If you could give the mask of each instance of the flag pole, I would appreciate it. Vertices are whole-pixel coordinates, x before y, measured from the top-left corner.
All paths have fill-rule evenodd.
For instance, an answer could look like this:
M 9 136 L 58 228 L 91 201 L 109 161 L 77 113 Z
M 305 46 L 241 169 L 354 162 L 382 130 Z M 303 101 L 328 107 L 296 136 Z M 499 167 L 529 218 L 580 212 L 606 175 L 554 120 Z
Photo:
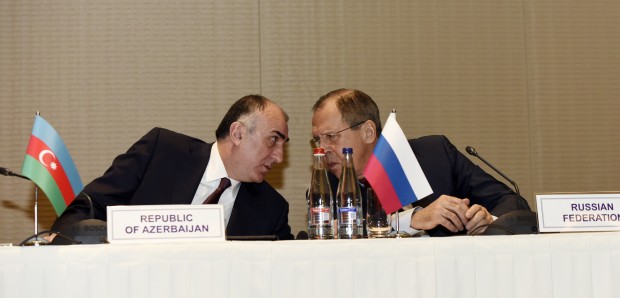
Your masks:
M 35 182 L 35 190 L 34 211 L 34 239 L 30 241 L 25 244 L 27 246 L 37 246 L 41 245 L 48 244 L 48 242 L 44 240 L 43 240 L 39 237 L 38 224 L 38 187 Z M 38 110 L 35 114 L 39 117 L 40 113 Z
M 399 214 L 399 212 L 398 211 L 395 212 L 396 220 L 396 234 L 397 236 L 400 232 Z
M 30 240 L 23 244 L 23 245 L 28 246 L 36 246 L 45 245 L 49 244 L 49 242 L 43 238 L 40 237 L 38 227 L 38 187 L 35 183 L 35 187 L 34 218 L 34 236 L 31 237 L 34 238 Z
M 34 212 L 34 235 L 37 235 L 38 233 L 38 188 L 35 183 L 35 193 Z
M 397 210 L 395 213 L 395 218 L 396 224 L 395 222 L 396 227 L 395 231 L 394 231 L 387 236 L 390 238 L 407 238 L 411 236 L 408 233 L 400 231 L 399 214 L 400 212 Z M 396 114 L 396 111 L 394 107 L 392 110 L 392 113 Z
M 34 241 L 34 245 L 37 246 L 39 245 L 38 226 L 38 187 L 35 183 L 35 194 L 34 213 L 34 235 L 37 235 Z M 40 113 L 38 110 L 36 113 L 37 116 L 41 114 Z
M 33 244 L 34 246 L 38 246 L 42 244 L 47 244 L 42 240 L 41 240 L 39 236 L 38 225 L 38 187 L 35 183 L 35 195 L 34 216 L 34 225 L 35 223 L 34 231 L 35 239 L 33 240 Z

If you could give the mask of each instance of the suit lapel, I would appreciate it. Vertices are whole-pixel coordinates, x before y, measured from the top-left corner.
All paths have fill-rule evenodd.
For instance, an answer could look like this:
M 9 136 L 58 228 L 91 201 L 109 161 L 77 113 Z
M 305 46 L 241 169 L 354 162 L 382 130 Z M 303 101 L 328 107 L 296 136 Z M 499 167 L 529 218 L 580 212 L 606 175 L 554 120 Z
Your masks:
M 239 191 L 237 195 L 227 227 L 226 231 L 227 235 L 243 235 L 242 231 L 254 230 L 254 227 L 260 226 L 260 220 L 261 210 L 264 210 L 264 207 L 260 206 L 264 203 L 259 199 L 254 183 L 241 183 Z
M 183 159 L 179 161 L 179 165 L 176 169 L 175 182 L 174 180 L 173 204 L 190 204 L 194 196 L 205 171 L 209 160 L 211 149 L 213 144 L 195 143 L 195 145 L 189 148 L 187 154 Z

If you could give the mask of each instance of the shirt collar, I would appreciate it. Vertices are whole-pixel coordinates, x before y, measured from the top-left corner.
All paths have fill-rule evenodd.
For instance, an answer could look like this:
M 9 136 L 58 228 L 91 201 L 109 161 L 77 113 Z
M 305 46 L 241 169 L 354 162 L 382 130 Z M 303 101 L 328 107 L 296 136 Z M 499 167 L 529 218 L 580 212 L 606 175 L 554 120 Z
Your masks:
M 205 178 L 206 182 L 222 179 L 220 178 L 224 177 L 228 177 L 228 175 L 218 150 L 217 142 L 215 142 L 212 147 L 208 164 L 206 169 L 206 173 Z

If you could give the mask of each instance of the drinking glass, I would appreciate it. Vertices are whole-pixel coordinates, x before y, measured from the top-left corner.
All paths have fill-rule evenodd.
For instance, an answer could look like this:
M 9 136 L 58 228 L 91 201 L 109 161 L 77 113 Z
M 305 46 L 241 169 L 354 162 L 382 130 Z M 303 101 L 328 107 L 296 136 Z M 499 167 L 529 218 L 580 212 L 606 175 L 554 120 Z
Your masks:
M 376 194 L 373 189 L 369 187 L 367 190 L 367 205 L 366 224 L 368 236 L 370 238 L 382 238 L 387 237 L 391 230 L 390 220 L 390 216 L 386 213 L 381 204 Z

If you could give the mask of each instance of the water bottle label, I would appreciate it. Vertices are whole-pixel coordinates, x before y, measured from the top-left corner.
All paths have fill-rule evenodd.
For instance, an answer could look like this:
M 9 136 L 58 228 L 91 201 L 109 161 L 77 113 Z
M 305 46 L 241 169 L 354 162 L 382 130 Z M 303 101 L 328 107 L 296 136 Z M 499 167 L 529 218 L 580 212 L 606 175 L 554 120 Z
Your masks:
M 321 225 L 330 224 L 330 210 L 329 208 L 319 207 L 312 207 L 314 208 L 310 208 L 311 216 L 311 224 L 314 225 Z
M 353 224 L 357 222 L 357 208 L 355 207 L 342 207 L 337 209 L 340 215 L 340 224 Z

